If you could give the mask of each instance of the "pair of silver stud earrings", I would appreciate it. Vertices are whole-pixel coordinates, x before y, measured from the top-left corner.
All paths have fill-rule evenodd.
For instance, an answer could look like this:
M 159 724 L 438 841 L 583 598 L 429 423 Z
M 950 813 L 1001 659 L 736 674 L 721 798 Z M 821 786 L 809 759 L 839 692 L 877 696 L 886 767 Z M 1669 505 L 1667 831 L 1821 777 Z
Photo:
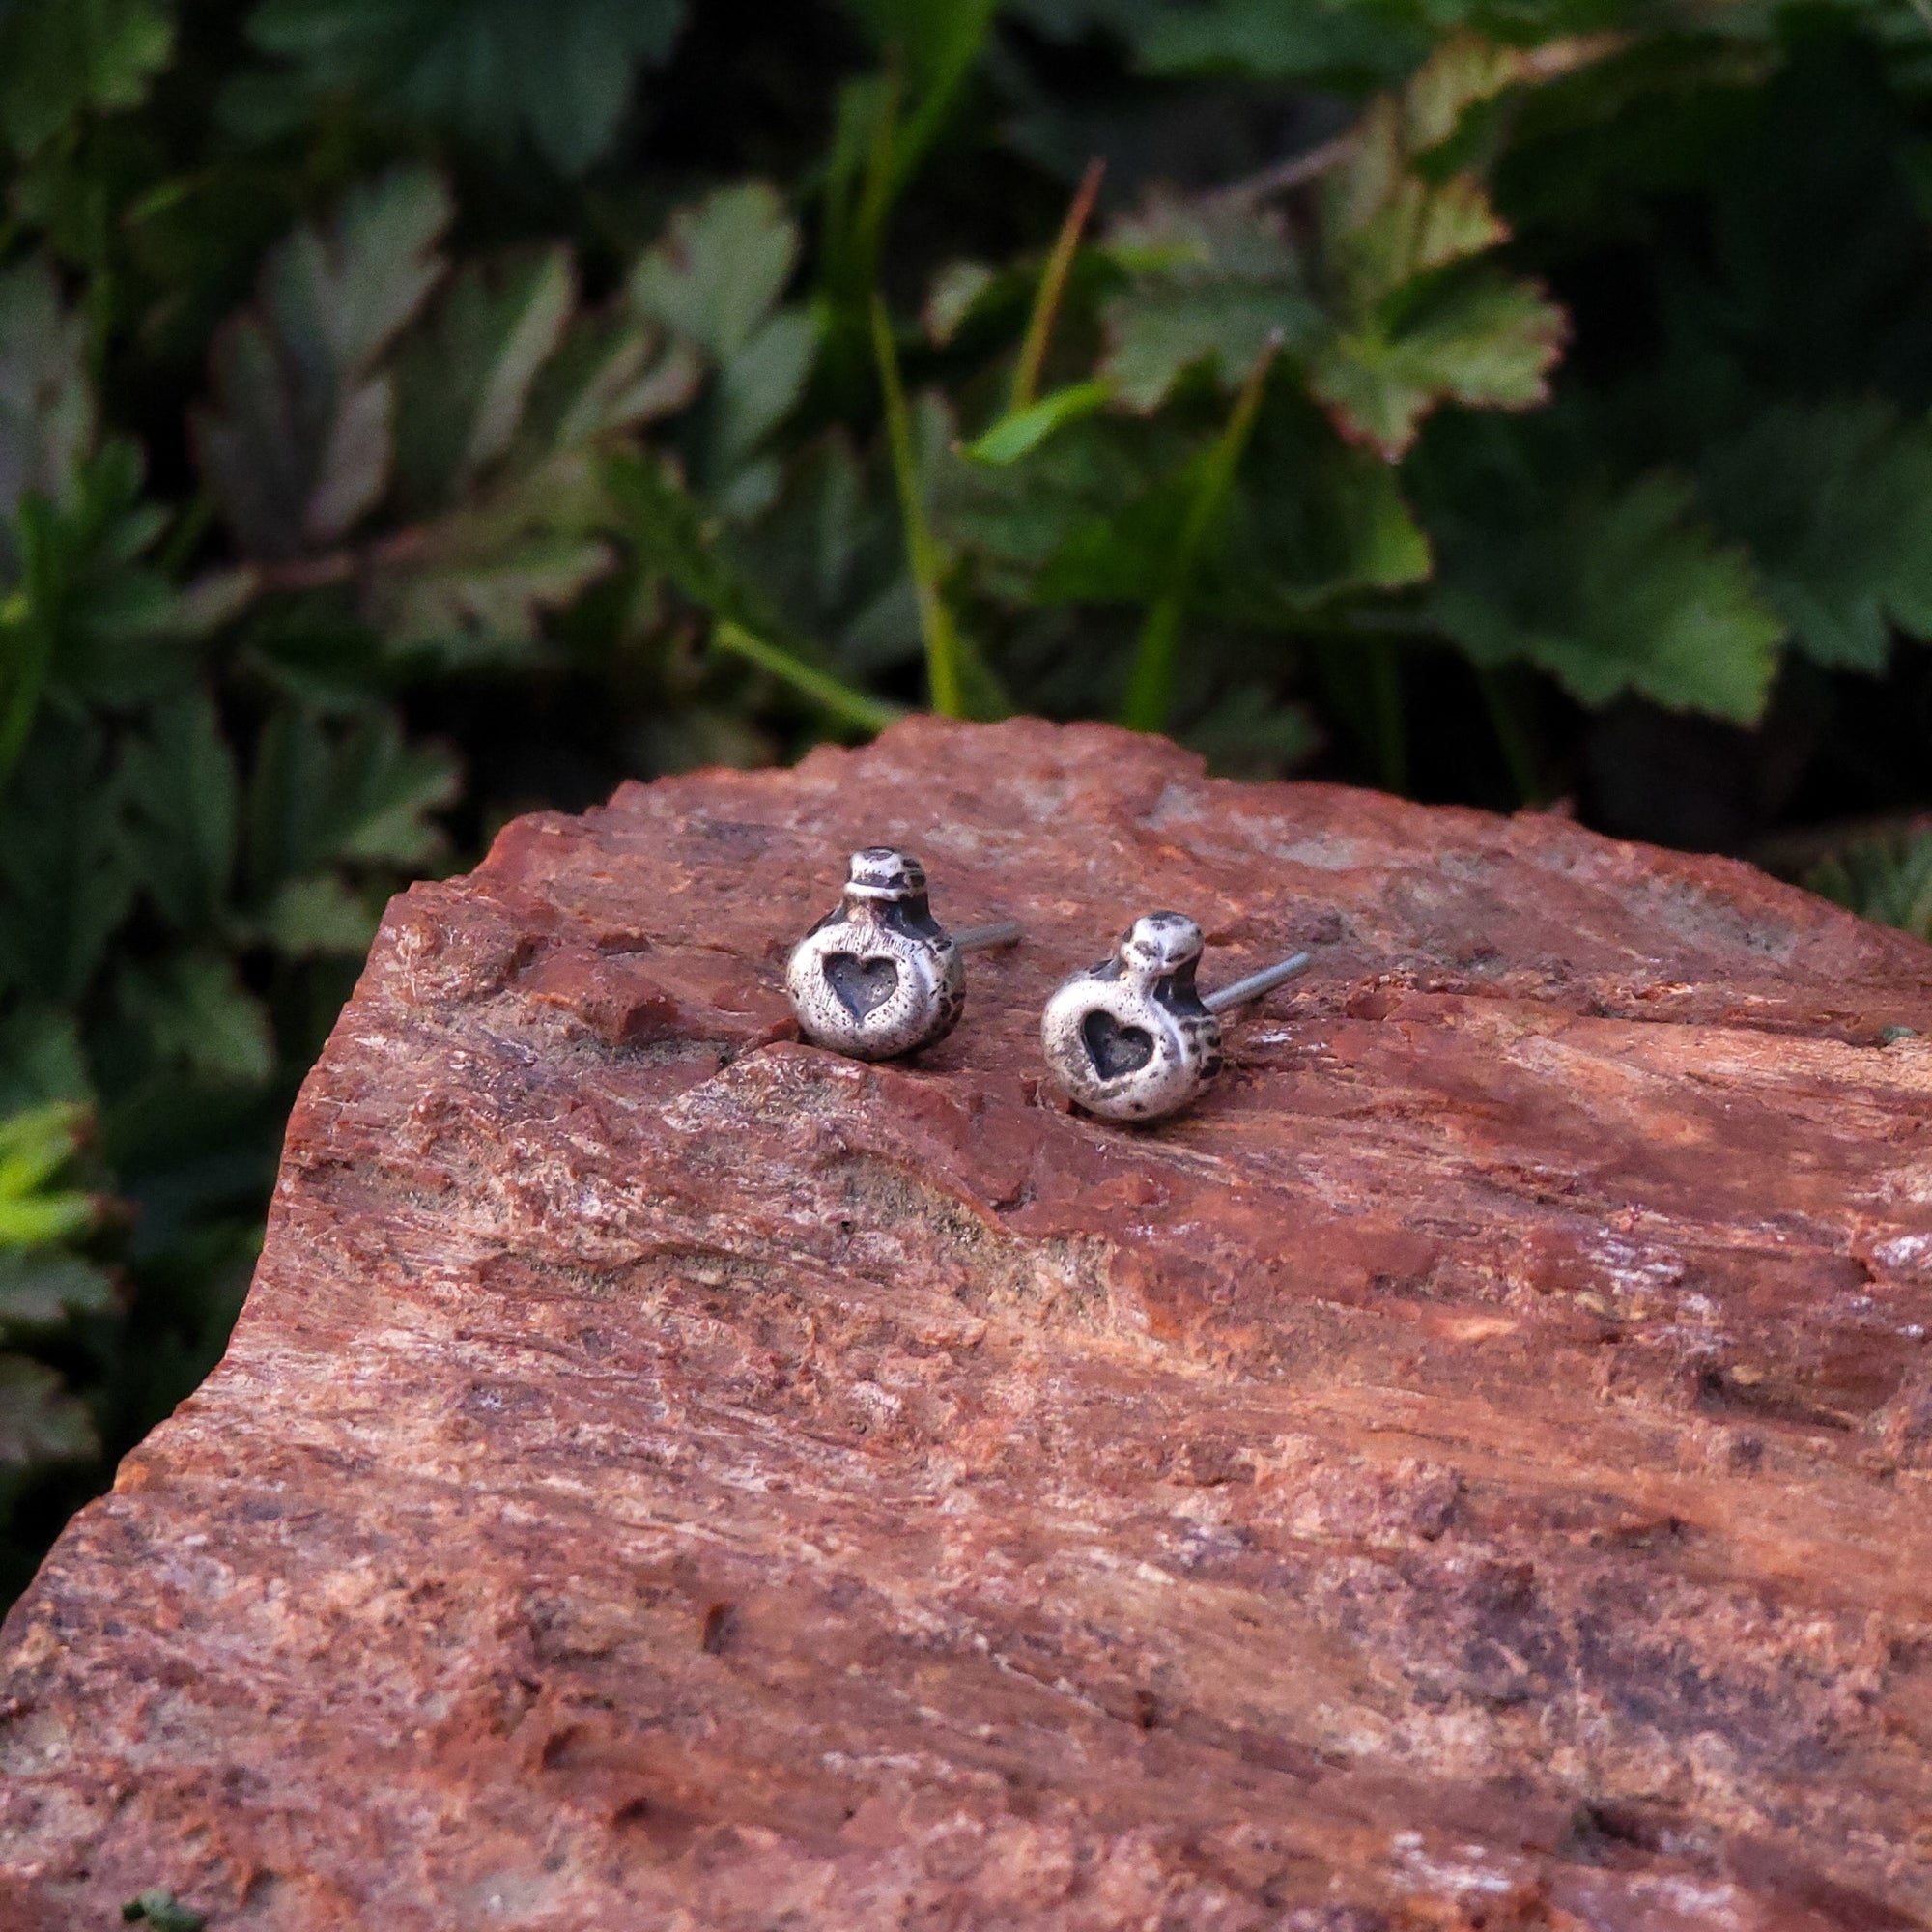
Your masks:
M 1148 1122 L 1185 1106 L 1212 1081 L 1222 1066 L 1221 1013 L 1252 1002 L 1307 968 L 1313 955 L 1303 952 L 1210 994 L 1199 993 L 1195 979 L 1205 941 L 1196 922 L 1177 912 L 1158 912 L 1137 919 L 1110 959 L 1067 979 L 1050 997 L 1041 1015 L 1041 1042 L 1049 1073 L 1067 1097 L 1088 1113 L 1111 1121 Z M 925 874 L 917 858 L 892 847 L 871 847 L 853 855 L 841 903 L 796 945 L 787 963 L 787 991 L 803 1036 L 814 1043 L 867 1062 L 897 1058 L 944 1039 L 957 1023 L 965 1006 L 964 952 L 1016 943 L 1025 935 L 1015 921 L 948 934 L 931 914 Z

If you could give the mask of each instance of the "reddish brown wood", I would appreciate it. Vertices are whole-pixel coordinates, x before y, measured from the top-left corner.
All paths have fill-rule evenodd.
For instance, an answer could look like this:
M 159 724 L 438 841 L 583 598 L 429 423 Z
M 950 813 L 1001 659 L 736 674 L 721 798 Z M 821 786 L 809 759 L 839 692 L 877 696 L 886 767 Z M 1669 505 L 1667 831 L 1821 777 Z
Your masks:
M 123 1898 L 163 1885 L 227 1927 L 1099 1932 L 1882 1932 L 1932 1915 L 1932 953 L 1738 866 L 1614 844 L 1554 818 L 1425 810 L 1337 788 L 1210 783 L 1172 746 L 1101 728 L 918 723 L 787 773 L 709 773 L 623 791 L 605 811 L 516 823 L 474 876 L 404 895 L 294 1118 L 262 1269 L 224 1366 L 69 1532 L 6 1627 L 0 1695 L 0 1897 L 29 1925 L 101 1927 Z M 1034 1028 L 1044 993 L 1141 910 L 1171 904 L 1208 928 L 1211 982 L 1310 943 L 1319 964 L 1231 1035 L 1233 1065 L 1205 1105 L 1153 1132 L 1103 1129 L 1041 1096 Z M 832 901 L 849 847 L 879 839 L 920 851 L 950 922 L 1023 915 L 1030 943 L 974 960 L 966 1022 L 920 1065 L 861 1067 L 795 1043 L 779 987 L 787 942 Z

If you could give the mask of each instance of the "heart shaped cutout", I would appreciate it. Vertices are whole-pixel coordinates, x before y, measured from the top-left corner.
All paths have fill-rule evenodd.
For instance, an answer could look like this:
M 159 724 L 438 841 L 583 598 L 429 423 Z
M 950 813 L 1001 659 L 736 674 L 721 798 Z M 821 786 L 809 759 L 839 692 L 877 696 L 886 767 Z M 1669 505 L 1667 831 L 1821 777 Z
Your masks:
M 1123 1025 L 1103 1009 L 1090 1012 L 1082 1025 L 1082 1036 L 1091 1061 L 1101 1080 L 1113 1080 L 1143 1069 L 1153 1057 L 1154 1043 L 1151 1034 L 1142 1028 Z
M 855 1021 L 862 1022 L 894 996 L 898 984 L 898 967 L 889 958 L 865 959 L 849 953 L 836 953 L 825 959 L 823 971 L 829 985 Z

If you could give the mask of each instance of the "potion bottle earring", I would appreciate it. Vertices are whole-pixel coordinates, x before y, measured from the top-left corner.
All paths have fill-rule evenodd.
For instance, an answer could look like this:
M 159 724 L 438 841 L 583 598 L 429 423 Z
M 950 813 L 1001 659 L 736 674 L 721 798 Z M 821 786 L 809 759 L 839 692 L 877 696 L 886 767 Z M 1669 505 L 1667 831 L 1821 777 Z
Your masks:
M 785 976 L 788 997 L 805 1038 L 861 1061 L 898 1058 L 944 1039 L 956 1024 L 964 1007 L 965 979 L 962 953 L 975 948 L 1016 943 L 1023 935 L 1019 923 L 1008 922 L 950 934 L 932 918 L 923 867 L 911 854 L 882 845 L 855 852 L 840 905 L 801 939 L 790 955 Z
M 1160 912 L 1139 918 L 1122 941 L 1114 958 L 1073 976 L 1051 996 L 1041 1015 L 1042 1047 L 1049 1069 L 1058 1086 L 1083 1110 L 1111 1122 L 1147 1122 L 1166 1117 L 1188 1104 L 1216 1077 L 1222 1065 L 1221 1012 L 1251 1001 L 1309 967 L 1313 955 L 1304 952 L 1204 997 L 1196 988 L 1196 971 L 1205 944 L 1199 924 L 1179 913 Z

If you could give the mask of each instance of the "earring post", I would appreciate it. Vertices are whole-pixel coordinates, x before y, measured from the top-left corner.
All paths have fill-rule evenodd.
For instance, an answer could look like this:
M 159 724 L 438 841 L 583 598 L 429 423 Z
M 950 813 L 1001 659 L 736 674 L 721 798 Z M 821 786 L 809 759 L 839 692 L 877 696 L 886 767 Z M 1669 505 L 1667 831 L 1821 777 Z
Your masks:
M 1212 1014 L 1258 999 L 1278 985 L 1305 971 L 1313 961 L 1313 954 L 1305 951 L 1203 997 L 1202 1004 Z
M 1008 921 L 954 931 L 952 935 L 953 946 L 960 952 L 1015 944 L 1024 937 L 1024 928 L 1018 921 Z

